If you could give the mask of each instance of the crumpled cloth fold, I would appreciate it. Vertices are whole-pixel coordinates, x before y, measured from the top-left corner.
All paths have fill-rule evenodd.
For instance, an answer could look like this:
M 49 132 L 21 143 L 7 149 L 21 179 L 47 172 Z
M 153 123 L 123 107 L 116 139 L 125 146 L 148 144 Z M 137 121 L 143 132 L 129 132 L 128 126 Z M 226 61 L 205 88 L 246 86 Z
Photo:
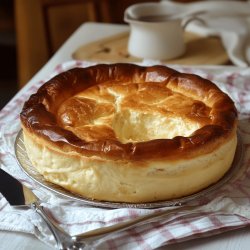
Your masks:
M 174 13 L 183 13 L 184 17 L 184 20 L 192 16 L 194 16 L 198 18 L 188 24 L 186 30 L 203 36 L 216 36 L 220 38 L 225 49 L 232 63 L 237 66 L 246 67 L 250 65 L 250 1 L 245 2 L 241 1 L 216 0 L 210 1 L 200 1 L 192 3 L 177 3 L 167 0 L 163 0 L 159 3 L 161 4 Z

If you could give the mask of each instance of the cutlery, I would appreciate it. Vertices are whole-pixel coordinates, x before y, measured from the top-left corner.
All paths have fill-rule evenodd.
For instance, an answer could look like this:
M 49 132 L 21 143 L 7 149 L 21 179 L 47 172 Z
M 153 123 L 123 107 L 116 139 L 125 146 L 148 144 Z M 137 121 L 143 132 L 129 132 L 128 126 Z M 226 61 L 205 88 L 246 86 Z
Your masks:
M 38 198 L 32 191 L 32 190 L 28 188 L 16 179 L 0 168 L 0 191 L 2 194 L 11 205 L 17 208 L 22 208 L 29 207 L 38 213 L 46 224 L 49 229 L 56 240 L 57 246 L 60 249 L 83 249 L 85 245 L 83 242 L 76 241 L 76 239 L 67 234 L 65 231 L 50 218 L 45 211 Z
M 159 221 L 164 218 L 167 218 L 181 208 L 174 208 L 174 207 L 167 211 L 161 211 L 150 215 L 142 216 L 137 219 L 120 223 L 110 226 L 104 227 L 97 229 L 81 234 L 71 236 L 68 234 L 51 218 L 48 215 L 41 204 L 41 202 L 35 194 L 31 190 L 9 174 L 1 169 L 0 170 L 0 191 L 10 204 L 16 208 L 30 208 L 36 211 L 41 217 L 51 232 L 55 239 L 57 244 L 57 248 L 63 250 L 67 250 L 78 249 L 76 250 L 88 249 L 96 243 L 98 239 L 109 237 L 115 233 L 121 232 L 132 228 L 136 226 L 142 226 L 146 224 Z M 191 207 L 188 209 L 192 210 L 195 208 Z

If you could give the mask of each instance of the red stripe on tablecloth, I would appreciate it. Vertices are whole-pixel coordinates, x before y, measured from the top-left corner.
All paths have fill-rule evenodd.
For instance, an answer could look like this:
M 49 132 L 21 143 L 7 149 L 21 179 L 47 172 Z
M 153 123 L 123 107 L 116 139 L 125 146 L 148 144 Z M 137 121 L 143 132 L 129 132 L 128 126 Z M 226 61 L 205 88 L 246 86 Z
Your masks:
M 225 231 L 225 227 L 228 227 L 220 221 L 216 215 L 209 215 L 208 218 L 213 225 L 214 226 L 214 230 L 219 230 L 217 231 L 221 232 Z M 224 227 L 224 231 L 223 229 Z
M 243 92 L 238 92 L 238 100 L 240 104 L 244 106 L 245 104 L 249 102 L 249 98 L 248 100 L 249 96 L 249 93 Z
M 139 217 L 140 215 L 137 210 L 133 209 L 130 209 L 128 210 L 129 216 L 131 219 L 135 219 Z
M 12 113 L 15 113 L 16 110 L 14 110 L 18 107 L 19 108 L 22 103 L 23 105 L 23 99 L 19 98 L 15 99 L 12 101 L 6 106 L 1 110 L 0 114 L 0 118 L 5 118 L 3 117 Z M 3 121 L 2 123 L 4 123 Z
M 250 197 L 249 192 L 248 192 L 243 188 L 241 183 L 235 183 L 236 188 L 237 186 L 237 191 L 242 193 L 244 196 L 244 197 L 248 199 L 250 203 Z
M 250 91 L 250 78 L 243 78 L 244 80 L 244 90 L 246 91 Z
M 176 239 L 176 242 L 181 242 L 186 240 L 195 239 L 200 236 L 202 237 L 215 235 L 221 233 L 243 227 L 250 224 L 250 220 L 246 219 L 244 219 L 242 220 L 238 215 L 233 217 L 235 217 L 235 218 L 234 224 L 237 223 L 237 225 L 230 225 L 222 223 L 217 215 L 212 215 L 206 214 L 208 215 L 204 217 L 207 219 L 209 219 L 209 220 L 213 226 L 206 226 L 200 229 L 195 233 L 191 233 L 191 234 L 185 237 L 186 236 L 182 236 L 178 239 Z M 189 223 L 195 225 L 196 224 L 195 220 L 194 222 Z
M 200 233 L 201 231 L 195 224 L 191 222 L 187 219 L 185 218 L 181 218 L 183 219 L 179 219 L 180 224 L 184 224 L 182 225 L 191 229 L 189 230 L 194 234 Z
M 150 250 L 151 248 L 151 246 L 144 240 L 143 235 L 144 234 L 142 234 L 138 232 L 137 233 L 137 228 L 133 228 L 133 229 L 128 230 L 129 234 L 129 236 L 134 238 L 134 240 L 138 246 L 139 245 L 141 248 L 142 246 L 142 249 L 146 250 Z
M 175 237 L 168 228 L 166 224 L 164 224 L 161 222 L 154 222 L 153 224 L 152 222 L 152 227 L 154 230 L 154 234 L 150 237 L 154 238 L 156 234 L 161 234 L 162 237 L 168 241 L 173 243 L 176 242 L 176 238 Z
M 29 89 L 27 91 L 29 97 L 31 93 L 36 93 L 39 88 L 43 83 L 44 85 L 44 81 L 40 81 L 37 85 L 31 85 Z
M 109 239 L 105 242 L 108 246 L 108 249 L 111 250 L 118 249 L 116 245 L 116 241 L 112 240 L 113 239 Z
M 211 81 L 213 81 L 214 77 L 214 75 L 210 73 L 207 73 L 205 77 L 207 79 Z
M 242 216 L 238 215 L 238 218 L 244 223 L 242 224 L 246 226 L 250 224 L 250 219 L 247 218 Z
M 83 62 L 81 61 L 77 61 L 76 59 L 75 64 L 75 66 L 78 67 L 83 67 Z
M 234 86 L 234 82 L 236 78 L 240 76 L 241 75 L 237 72 L 235 72 L 231 74 L 226 77 L 226 83 L 232 86 Z
M 140 229 L 142 228 L 136 228 L 130 229 L 124 232 L 125 233 L 121 235 L 116 237 L 113 240 L 111 239 L 107 241 L 114 241 L 108 243 L 111 244 L 115 246 L 114 249 L 120 249 L 120 247 L 124 245 L 127 242 L 128 238 L 136 244 L 140 246 L 141 249 L 146 249 L 144 250 L 151 249 L 153 248 L 147 243 L 148 241 L 146 233 L 152 230 L 151 226 L 151 222 L 148 226 L 147 229 L 143 230 Z M 149 241 L 151 237 L 152 236 L 149 237 Z M 133 240 L 130 239 L 133 238 Z
M 62 64 L 58 64 L 55 68 L 54 72 L 55 70 L 56 72 L 57 73 L 61 73 L 63 70 L 63 65 Z
M 186 73 L 193 73 L 193 69 L 190 67 L 183 67 L 180 69 L 176 69 L 179 71 Z
M 167 243 L 171 244 L 179 242 L 178 241 L 178 240 L 172 232 L 165 226 L 166 227 L 162 227 L 159 231 L 163 237 L 165 237 Z M 156 233 L 157 235 L 157 232 Z

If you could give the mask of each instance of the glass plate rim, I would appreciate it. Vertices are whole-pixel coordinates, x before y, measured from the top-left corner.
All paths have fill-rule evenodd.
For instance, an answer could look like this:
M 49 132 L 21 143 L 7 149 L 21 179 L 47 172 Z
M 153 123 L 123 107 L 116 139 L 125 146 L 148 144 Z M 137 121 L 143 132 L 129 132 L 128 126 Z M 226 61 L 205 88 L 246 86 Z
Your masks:
M 23 141 L 23 133 L 22 128 L 18 133 L 16 137 L 14 146 L 15 148 L 15 155 L 19 166 L 24 173 L 35 182 L 41 186 L 65 198 L 76 201 L 81 202 L 85 205 L 103 208 L 142 208 L 140 209 L 149 208 L 156 208 L 167 207 L 180 206 L 189 202 L 197 199 L 213 192 L 228 182 L 234 175 L 236 171 L 240 168 L 242 164 L 243 154 L 243 144 L 241 135 L 237 132 L 237 139 L 238 139 L 236 151 L 233 162 L 230 168 L 227 172 L 219 181 L 200 191 L 196 193 L 186 196 L 179 198 L 168 200 L 151 202 L 139 203 L 116 202 L 96 200 L 87 198 L 74 194 L 59 186 L 55 184 L 49 182 L 45 180 L 41 174 L 33 167 L 28 157 Z M 24 163 L 22 157 L 29 162 L 29 169 Z

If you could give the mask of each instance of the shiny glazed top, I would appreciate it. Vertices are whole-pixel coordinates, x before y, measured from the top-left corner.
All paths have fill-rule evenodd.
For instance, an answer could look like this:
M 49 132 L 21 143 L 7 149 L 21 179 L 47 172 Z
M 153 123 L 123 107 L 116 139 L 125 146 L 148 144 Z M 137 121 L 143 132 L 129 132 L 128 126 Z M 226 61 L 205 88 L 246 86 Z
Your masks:
M 103 64 L 84 68 L 76 68 L 57 75 L 46 83 L 25 103 L 20 116 L 23 128 L 39 137 L 46 142 L 57 147 L 66 152 L 76 151 L 87 156 L 100 156 L 109 159 L 139 161 L 167 159 L 171 160 L 191 158 L 200 154 L 208 153 L 221 145 L 225 139 L 231 137 L 236 130 L 237 122 L 237 112 L 232 100 L 213 83 L 196 75 L 180 73 L 165 66 L 144 67 L 131 64 L 115 64 L 107 65 Z M 180 126 L 177 132 L 171 132 L 176 126 Z M 162 128 L 160 132 L 157 128 Z

